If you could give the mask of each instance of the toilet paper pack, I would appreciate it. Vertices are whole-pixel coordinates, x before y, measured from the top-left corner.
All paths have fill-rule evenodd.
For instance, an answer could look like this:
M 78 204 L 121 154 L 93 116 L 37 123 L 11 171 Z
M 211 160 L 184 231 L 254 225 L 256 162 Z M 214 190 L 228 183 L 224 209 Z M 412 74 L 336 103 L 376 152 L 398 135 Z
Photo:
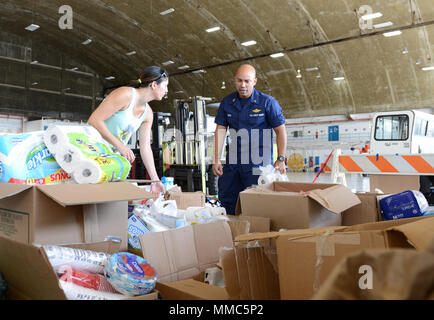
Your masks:
M 63 183 L 70 180 L 71 176 L 61 168 L 44 142 L 44 131 L 37 131 L 20 134 L 9 134 L 0 136 L 0 182 L 26 184 L 48 184 Z

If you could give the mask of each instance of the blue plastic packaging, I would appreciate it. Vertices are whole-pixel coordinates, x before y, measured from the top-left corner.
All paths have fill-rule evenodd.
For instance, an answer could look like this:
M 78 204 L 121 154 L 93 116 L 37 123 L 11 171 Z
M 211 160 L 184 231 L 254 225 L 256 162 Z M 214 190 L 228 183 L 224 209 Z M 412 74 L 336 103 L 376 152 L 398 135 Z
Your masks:
M 420 198 L 419 191 L 408 190 L 403 192 L 392 195 L 381 199 L 380 202 L 380 209 L 383 215 L 386 220 L 391 220 L 421 216 L 423 215 L 426 210 L 427 206 L 427 202 L 423 195 Z

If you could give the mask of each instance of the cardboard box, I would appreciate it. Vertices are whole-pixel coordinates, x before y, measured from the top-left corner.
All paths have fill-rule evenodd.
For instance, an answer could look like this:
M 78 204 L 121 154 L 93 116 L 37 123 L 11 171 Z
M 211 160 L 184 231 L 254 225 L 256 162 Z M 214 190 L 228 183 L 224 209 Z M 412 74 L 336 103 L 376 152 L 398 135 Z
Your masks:
M 269 232 L 270 230 L 270 218 L 265 217 L 261 217 L 242 215 L 238 215 L 240 216 L 231 216 L 231 220 L 247 221 L 249 224 L 249 230 L 248 232 L 252 233 L 256 233 Z M 242 234 L 243 233 L 239 233 L 237 236 Z
M 205 205 L 205 196 L 203 192 L 199 191 L 195 192 L 166 192 L 165 196 L 165 200 L 175 200 L 177 205 L 177 208 L 180 209 L 185 210 L 189 207 L 204 207 Z
M 58 278 L 49 261 L 43 248 L 19 242 L 0 236 L 0 269 L 8 285 L 8 299 L 29 300 L 66 300 L 66 297 L 58 282 Z M 72 247 L 109 253 L 119 252 L 120 244 L 114 242 L 108 241 L 99 243 L 68 245 Z M 153 292 L 146 295 L 127 298 L 127 300 L 154 300 L 158 298 L 158 292 Z
M 232 247 L 233 243 L 231 229 L 226 221 L 220 221 L 218 222 L 203 224 L 196 224 L 176 229 L 160 232 L 155 232 L 139 236 L 143 256 L 155 269 L 158 275 L 159 282 L 165 283 L 188 279 L 198 274 L 209 267 L 213 267 L 219 260 L 219 247 Z
M 237 236 L 249 233 L 250 228 L 250 224 L 249 221 L 230 218 L 227 222 L 231 230 L 232 237 L 233 241 Z
M 33 243 L 42 244 L 89 243 L 102 241 L 108 236 L 114 236 L 122 239 L 121 250 L 127 250 L 128 200 L 152 198 L 153 195 L 127 182 L 111 182 L 113 183 L 92 184 L 28 185 L 0 183 L 0 235 L 28 244 Z
M 361 250 L 373 248 L 383 249 L 396 248 L 405 248 L 424 249 L 434 237 L 434 217 L 426 217 L 426 219 L 415 218 L 365 224 L 334 230 L 326 230 L 316 234 L 308 231 L 305 235 L 286 234 L 277 238 L 276 243 L 279 273 L 280 293 L 281 299 L 311 299 L 314 294 L 322 285 L 338 262 L 347 255 Z
M 249 216 L 236 216 L 228 215 L 229 219 L 227 222 L 231 229 L 233 240 L 237 237 L 244 234 L 262 232 L 270 232 L 270 220 L 269 218 Z
M 424 249 L 434 237 L 434 217 L 417 217 L 415 218 L 362 224 L 351 226 L 330 226 L 326 227 L 251 234 L 247 234 L 236 237 L 234 249 L 221 249 L 220 257 L 225 279 L 226 289 L 231 299 L 310 299 L 315 291 L 320 287 L 336 264 L 345 256 L 350 253 L 368 248 L 409 248 Z
M 325 184 L 282 182 L 273 182 L 273 183 L 248 189 L 239 194 L 239 206 L 243 215 L 252 216 L 267 217 L 271 219 L 271 230 L 312 228 L 318 225 L 340 225 L 341 221 L 339 215 L 346 210 L 360 203 L 359 198 L 346 187 L 339 184 Z
M 260 246 L 237 245 L 233 248 L 222 248 L 220 252 L 220 261 L 223 270 L 226 290 L 231 300 L 275 300 L 280 298 L 276 251 L 273 245 L 261 243 L 263 244 Z
M 383 193 L 392 194 L 402 192 L 408 190 L 420 190 L 420 179 L 419 175 L 393 175 L 379 174 L 380 175 L 371 174 L 369 175 L 370 187 L 370 192 L 376 192 L 375 188 L 376 189 L 380 189 Z
M 156 288 L 161 295 L 162 299 L 169 300 L 228 300 L 229 296 L 225 288 L 208 284 L 204 282 L 204 273 L 201 273 L 190 279 L 186 279 L 169 283 L 165 283 L 157 282 Z
M 347 226 L 366 223 L 375 222 L 379 221 L 381 219 L 379 218 L 380 212 L 379 207 L 377 203 L 377 197 L 379 194 L 371 192 L 365 193 L 356 193 L 357 197 L 360 199 L 361 203 L 354 206 L 346 210 L 342 216 L 342 225 Z
M 252 300 L 273 300 L 280 299 L 280 294 L 279 275 L 276 245 L 276 239 L 281 236 L 288 234 L 294 235 L 301 234 L 305 234 L 308 229 L 311 232 L 321 232 L 328 229 L 337 230 L 347 228 L 342 226 L 335 226 L 322 228 L 293 230 L 288 231 L 247 234 L 239 236 L 235 240 L 235 245 L 234 249 L 220 249 L 220 262 L 222 266 L 225 280 L 226 289 L 231 299 Z

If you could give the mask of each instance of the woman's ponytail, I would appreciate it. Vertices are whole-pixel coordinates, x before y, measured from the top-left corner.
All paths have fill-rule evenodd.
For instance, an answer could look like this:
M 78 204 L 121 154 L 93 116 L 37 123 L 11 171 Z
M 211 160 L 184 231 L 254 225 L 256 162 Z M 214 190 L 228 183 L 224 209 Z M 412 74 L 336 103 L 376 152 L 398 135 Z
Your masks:
M 159 84 L 168 78 L 168 76 L 167 72 L 163 69 L 157 66 L 150 66 L 145 68 L 138 79 L 130 81 L 128 85 L 135 88 L 146 87 L 151 83 L 155 81 Z

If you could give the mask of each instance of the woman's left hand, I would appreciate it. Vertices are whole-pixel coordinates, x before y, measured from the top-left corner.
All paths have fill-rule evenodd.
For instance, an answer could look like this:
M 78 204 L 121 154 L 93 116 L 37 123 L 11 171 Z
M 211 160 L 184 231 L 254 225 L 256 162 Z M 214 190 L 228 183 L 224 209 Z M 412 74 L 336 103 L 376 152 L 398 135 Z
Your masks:
M 163 184 L 160 182 L 156 182 L 151 184 L 151 190 L 150 188 L 151 193 L 158 195 L 160 195 L 160 192 L 165 193 L 165 189 Z

